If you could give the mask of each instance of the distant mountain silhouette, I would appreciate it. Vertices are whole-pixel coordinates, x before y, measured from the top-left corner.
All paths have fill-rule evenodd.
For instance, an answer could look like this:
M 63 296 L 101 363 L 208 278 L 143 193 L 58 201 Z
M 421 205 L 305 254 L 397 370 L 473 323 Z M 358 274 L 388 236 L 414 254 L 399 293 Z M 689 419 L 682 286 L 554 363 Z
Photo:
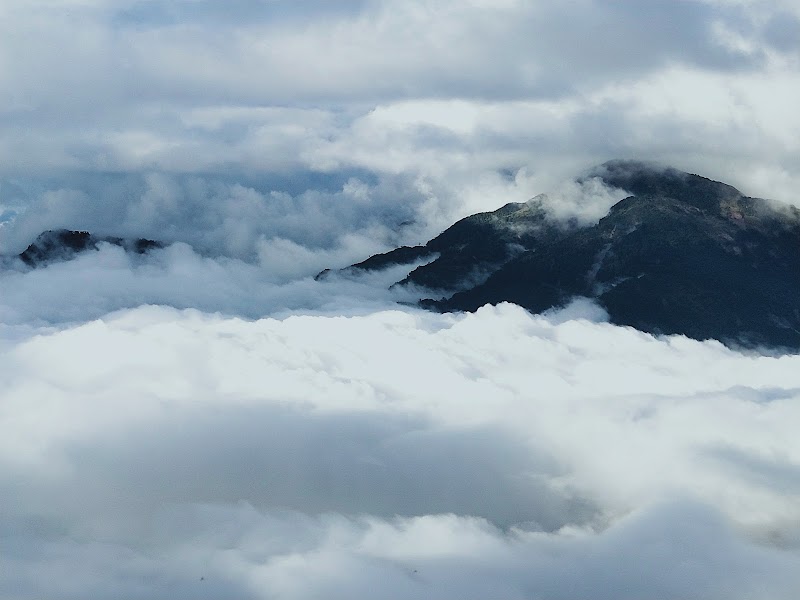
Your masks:
M 496 211 L 474 215 L 461 220 L 423 246 L 398 248 L 349 267 L 344 271 L 379 269 L 428 258 L 430 262 L 415 269 L 399 285 L 415 284 L 431 290 L 431 297 L 420 304 L 439 311 L 472 311 L 487 303 L 513 302 L 535 313 L 563 305 L 578 295 L 593 298 L 608 311 L 612 322 L 652 333 L 681 334 L 698 339 L 713 338 L 732 345 L 750 347 L 762 345 L 800 349 L 800 211 L 788 205 L 742 195 L 736 188 L 696 175 L 633 161 L 612 161 L 597 168 L 588 175 L 632 194 L 618 203 L 594 226 L 553 221 L 540 200 L 507 205 Z
M 41 234 L 17 257 L 31 267 L 37 267 L 58 261 L 69 260 L 81 252 L 98 249 L 99 244 L 106 243 L 122 247 L 129 252 L 141 254 L 150 250 L 163 247 L 161 243 L 146 239 L 129 239 L 95 236 L 88 232 L 82 231 L 72 231 L 63 229 L 47 231 Z

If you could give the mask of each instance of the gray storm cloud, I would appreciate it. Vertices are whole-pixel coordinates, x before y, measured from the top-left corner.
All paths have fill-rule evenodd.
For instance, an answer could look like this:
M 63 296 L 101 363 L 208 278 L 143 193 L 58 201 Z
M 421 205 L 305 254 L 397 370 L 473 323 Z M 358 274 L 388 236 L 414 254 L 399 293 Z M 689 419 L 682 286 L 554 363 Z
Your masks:
M 508 304 L 459 317 L 396 309 L 351 317 L 302 315 L 252 321 L 160 307 L 141 307 L 78 325 L 6 341 L 2 351 L 0 485 L 3 495 L 4 596 L 13 597 L 232 597 L 251 598 L 410 597 L 681 598 L 792 598 L 797 591 L 798 513 L 796 498 L 800 453 L 793 427 L 798 417 L 798 356 L 741 355 L 713 342 L 701 343 L 678 337 L 660 339 L 607 324 L 590 304 L 578 301 L 566 314 L 536 317 Z
M 753 194 L 792 201 L 800 179 L 795 161 L 798 128 L 797 7 L 795 2 L 666 1 L 636 2 L 414 2 L 305 3 L 236 1 L 222 11 L 214 2 L 90 2 L 10 0 L 4 3 L 0 49 L 9 58 L 0 78 L 2 117 L 0 125 L 0 173 L 9 180 L 50 178 L 65 173 L 99 174 L 152 172 L 238 176 L 256 173 L 337 173 L 351 169 L 425 177 L 458 193 L 473 186 L 481 174 L 526 168 L 540 179 L 535 194 L 591 165 L 622 156 L 657 160 L 727 181 Z
M 0 47 L 11 59 L 0 77 L 3 103 L 0 135 L 0 252 L 19 252 L 43 230 L 64 227 L 97 233 L 187 243 L 203 256 L 225 256 L 260 264 L 273 276 L 288 280 L 353 262 L 399 245 L 423 243 L 463 216 L 548 192 L 553 214 L 597 219 L 618 195 L 605 190 L 576 190 L 563 182 L 609 158 L 653 159 L 734 184 L 746 193 L 796 203 L 799 82 L 791 35 L 799 14 L 792 3 L 738 2 L 499 3 L 407 2 L 402 9 L 382 1 L 336 3 L 234 2 L 223 12 L 212 2 L 13 2 L 4 3 Z

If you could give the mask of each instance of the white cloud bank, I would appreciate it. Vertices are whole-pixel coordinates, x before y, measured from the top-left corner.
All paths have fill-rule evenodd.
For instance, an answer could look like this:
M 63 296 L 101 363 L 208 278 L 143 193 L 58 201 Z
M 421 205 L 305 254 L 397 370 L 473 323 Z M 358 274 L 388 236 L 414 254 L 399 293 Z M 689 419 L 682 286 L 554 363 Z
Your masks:
M 346 266 L 368 254 L 358 239 L 351 248 L 343 247 L 327 250 L 312 250 L 289 241 L 279 239 L 260 243 L 260 255 L 254 263 L 232 258 L 202 256 L 185 244 L 179 243 L 141 255 L 129 254 L 117 246 L 101 243 L 96 251 L 86 251 L 69 260 L 31 269 L 18 260 L 9 261 L 7 268 L 0 268 L 0 322 L 10 331 L 96 319 L 112 311 L 149 304 L 195 309 L 254 319 L 266 315 L 280 315 L 298 311 L 343 314 L 359 314 L 394 306 L 399 302 L 415 302 L 424 296 L 424 291 L 389 286 L 405 277 L 418 263 L 403 265 L 372 273 L 345 275 L 334 273 L 318 282 L 313 277 L 328 265 Z
M 735 353 L 716 343 L 653 337 L 602 322 L 596 308 L 579 302 L 566 312 L 538 318 L 508 304 L 457 317 L 397 309 L 353 317 L 300 315 L 251 321 L 159 307 L 140 307 L 68 328 L 4 339 L 0 364 L 0 494 L 3 498 L 0 595 L 11 598 L 368 598 L 795 598 L 800 582 L 796 567 L 800 552 L 800 448 L 795 431 L 800 413 L 800 356 L 770 357 Z

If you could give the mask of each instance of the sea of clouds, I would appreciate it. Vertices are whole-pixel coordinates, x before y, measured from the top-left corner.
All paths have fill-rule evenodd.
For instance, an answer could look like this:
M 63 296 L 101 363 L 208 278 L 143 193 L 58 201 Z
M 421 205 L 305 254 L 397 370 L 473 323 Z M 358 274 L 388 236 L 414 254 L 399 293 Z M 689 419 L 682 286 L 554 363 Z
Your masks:
M 625 193 L 575 175 L 613 157 L 654 160 L 736 185 L 745 193 L 797 204 L 800 115 L 800 11 L 795 0 L 442 1 L 146 0 L 4 0 L 0 5 L 0 488 L 0 597 L 12 600 L 221 599 L 796 600 L 800 595 L 800 355 L 734 351 L 716 342 L 652 336 L 614 325 L 587 299 L 538 317 L 509 304 L 483 308 L 474 314 L 434 314 L 414 308 L 423 291 L 393 287 L 414 265 L 371 274 L 315 276 L 398 246 L 424 243 L 462 216 L 539 196 L 553 218 L 592 223 Z M 32 270 L 13 257 L 45 230 L 60 228 L 164 242 L 166 247 L 135 257 L 108 243 L 68 261 Z
M 277 282 L 255 276 L 258 266 L 201 257 L 179 244 L 145 258 L 132 258 L 111 246 L 41 270 L 4 270 L 0 348 L 0 477 L 1 596 L 12 598 L 610 598 L 795 598 L 800 582 L 796 567 L 800 548 L 800 448 L 794 427 L 800 417 L 800 355 L 740 354 L 715 342 L 651 336 L 607 323 L 603 310 L 585 299 L 540 317 L 508 304 L 465 315 L 433 314 L 399 304 L 385 285 L 403 274 L 396 271 L 363 278 Z M 153 303 L 137 306 L 137 290 Z

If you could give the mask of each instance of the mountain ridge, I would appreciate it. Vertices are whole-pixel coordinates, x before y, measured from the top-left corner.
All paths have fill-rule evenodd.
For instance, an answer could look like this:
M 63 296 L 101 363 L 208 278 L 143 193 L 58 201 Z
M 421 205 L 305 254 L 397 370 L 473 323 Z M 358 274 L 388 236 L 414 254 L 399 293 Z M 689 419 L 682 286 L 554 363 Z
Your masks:
M 434 292 L 419 305 L 439 311 L 473 311 L 487 303 L 513 302 L 535 313 L 565 305 L 576 296 L 591 297 L 608 312 L 611 322 L 655 334 L 681 334 L 698 339 L 717 339 L 731 346 L 800 348 L 800 209 L 767 200 L 745 196 L 732 186 L 697 175 L 634 161 L 610 161 L 590 171 L 587 177 L 600 177 L 607 186 L 626 190 L 630 194 L 616 204 L 594 225 L 555 222 L 539 203 L 510 204 L 490 213 L 480 213 L 461 220 L 415 252 L 437 250 L 439 257 L 414 270 L 396 285 L 417 284 Z M 415 253 L 406 250 L 385 252 L 347 268 L 366 270 Z M 497 227 L 522 210 L 528 211 L 512 236 L 513 226 Z M 470 267 L 487 270 L 480 282 L 468 278 Z
M 129 239 L 110 236 L 97 236 L 89 232 L 64 229 L 57 229 L 44 231 L 16 257 L 30 267 L 38 267 L 59 261 L 70 260 L 80 253 L 97 249 L 102 242 L 121 247 L 128 252 L 139 254 L 143 254 L 151 250 L 165 247 L 162 243 L 157 241 L 143 238 Z
M 626 191 L 600 220 L 587 224 L 576 218 L 556 219 L 546 195 L 463 218 L 423 245 L 405 246 L 374 255 L 338 271 L 344 274 L 381 270 L 397 265 L 416 266 L 394 286 L 413 286 L 426 293 L 418 305 L 436 311 L 473 311 L 486 304 L 513 302 L 534 313 L 564 306 L 577 297 L 589 297 L 606 310 L 611 322 L 655 334 L 682 334 L 695 339 L 715 339 L 734 347 L 768 347 L 800 351 L 800 210 L 792 206 L 745 195 L 730 185 L 694 174 L 635 161 L 610 161 L 587 172 L 577 183 L 599 179 L 605 187 Z M 86 231 L 54 230 L 42 233 L 21 253 L 4 261 L 17 259 L 32 268 L 68 259 L 108 242 L 138 255 L 165 246 L 154 240 L 96 236 Z M 326 269 L 316 279 L 326 278 L 333 273 Z

